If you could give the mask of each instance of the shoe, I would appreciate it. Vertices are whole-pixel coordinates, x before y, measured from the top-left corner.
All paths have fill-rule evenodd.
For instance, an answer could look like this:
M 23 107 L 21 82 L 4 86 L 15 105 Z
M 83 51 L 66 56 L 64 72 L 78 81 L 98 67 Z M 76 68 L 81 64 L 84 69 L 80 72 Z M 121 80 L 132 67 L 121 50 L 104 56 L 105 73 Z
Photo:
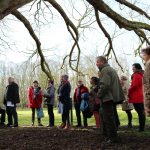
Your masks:
M 88 128 L 88 126 L 86 125 L 84 125 L 84 128 Z
M 32 122 L 31 126 L 34 126 L 34 122 Z
M 118 138 L 113 138 L 115 139 L 107 139 L 106 143 L 109 144 L 118 143 L 119 142 Z
M 127 126 L 127 128 L 133 128 L 132 124 L 129 123 Z
M 19 124 L 15 124 L 11 127 L 15 127 L 14 128 L 19 126 L 17 125 Z
M 5 126 L 7 127 L 11 127 L 13 125 L 9 123 Z
M 76 125 L 76 128 L 81 128 L 83 126 L 79 125 Z
M 38 126 L 40 127 L 44 126 L 40 123 L 38 123 Z
M 66 124 L 64 123 L 62 123 L 58 128 L 62 129 L 65 128 Z

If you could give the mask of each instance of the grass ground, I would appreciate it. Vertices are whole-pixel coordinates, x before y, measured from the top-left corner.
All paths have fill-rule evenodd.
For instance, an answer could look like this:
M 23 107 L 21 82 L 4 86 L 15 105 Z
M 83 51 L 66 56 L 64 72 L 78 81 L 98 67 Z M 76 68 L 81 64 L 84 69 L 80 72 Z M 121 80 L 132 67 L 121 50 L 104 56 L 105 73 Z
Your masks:
M 31 125 L 31 110 L 29 109 L 18 109 L 19 125 L 23 126 L 27 126 Z M 121 110 L 121 107 L 118 107 L 118 111 L 120 122 L 121 122 L 121 126 L 123 126 L 127 125 L 127 116 L 125 112 Z M 55 120 L 55 124 L 56 126 L 60 124 L 61 122 L 61 116 L 62 115 L 58 114 L 56 107 L 54 110 Z M 45 117 L 41 119 L 43 120 L 42 121 L 43 125 L 47 125 L 48 123 L 48 115 L 47 110 L 48 109 L 44 108 L 44 113 Z M 137 113 L 133 110 L 132 109 L 133 121 L 133 125 L 137 126 L 138 124 L 138 118 Z M 95 125 L 95 121 L 93 116 L 92 118 L 88 119 L 88 124 L 89 126 L 93 126 Z M 76 125 L 76 117 L 74 109 L 73 112 L 73 125 Z M 150 118 L 147 118 L 146 123 L 146 125 L 150 125 Z M 37 119 L 35 122 L 35 126 L 37 123 Z

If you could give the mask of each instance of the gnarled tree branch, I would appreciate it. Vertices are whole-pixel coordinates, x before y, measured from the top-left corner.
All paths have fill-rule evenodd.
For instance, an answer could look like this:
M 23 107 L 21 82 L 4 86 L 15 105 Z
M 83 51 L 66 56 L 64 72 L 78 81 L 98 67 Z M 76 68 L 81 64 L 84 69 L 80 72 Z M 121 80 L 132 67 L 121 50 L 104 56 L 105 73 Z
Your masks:
M 121 28 L 125 28 L 125 29 L 130 31 L 133 30 L 144 29 L 150 31 L 150 25 L 145 23 L 134 21 L 130 21 L 123 17 L 119 14 L 113 10 L 102 0 L 87 0 L 93 7 L 97 9 L 101 12 L 108 16 L 110 18 Z
M 75 42 L 74 43 L 71 49 L 69 56 L 69 65 L 71 69 L 77 72 L 79 72 L 78 67 L 79 67 L 80 55 L 81 51 L 78 43 L 79 39 L 79 36 L 77 28 L 75 26 L 69 18 L 61 6 L 54 0 L 44 0 L 48 2 L 60 13 L 64 20 L 66 24 L 67 28 Z M 72 63 L 72 55 L 74 50 L 77 45 L 78 51 L 78 55 L 76 68 L 73 67 L 71 61 Z M 72 31 L 73 29 L 73 33 Z
M 144 11 L 142 9 L 131 3 L 126 0 L 115 0 L 118 2 L 121 4 L 122 4 L 135 11 L 142 15 L 143 15 L 150 20 L 150 16 Z
M 12 12 L 12 16 L 13 14 L 17 19 L 21 21 L 29 32 L 31 36 L 34 40 L 36 44 L 38 53 L 41 59 L 41 61 L 40 59 L 42 71 L 46 74 L 48 78 L 53 79 L 50 69 L 46 61 L 41 48 L 41 43 L 40 41 L 36 35 L 30 23 L 19 11 L 16 10 Z

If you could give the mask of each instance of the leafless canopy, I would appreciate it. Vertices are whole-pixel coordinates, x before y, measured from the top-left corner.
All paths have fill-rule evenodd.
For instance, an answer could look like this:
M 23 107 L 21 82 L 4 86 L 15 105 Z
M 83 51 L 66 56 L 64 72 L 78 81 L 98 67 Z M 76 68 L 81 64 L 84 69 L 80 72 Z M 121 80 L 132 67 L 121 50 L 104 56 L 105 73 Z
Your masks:
M 69 54 L 65 57 L 63 62 L 63 64 L 68 56 L 69 58 L 69 64 L 71 68 L 79 73 L 80 73 L 78 69 L 79 65 L 80 57 L 81 50 L 79 44 L 79 32 L 78 30 L 80 25 L 79 23 L 79 26 L 75 26 L 71 19 L 69 17 L 67 13 L 63 8 L 58 2 L 59 1 L 51 0 L 1 0 L 0 3 L 0 20 L 1 20 L 6 16 L 10 14 L 14 15 L 18 20 L 22 22 L 29 32 L 31 36 L 34 40 L 36 44 L 37 48 L 37 51 L 41 59 L 41 65 L 42 69 L 46 74 L 49 78 L 53 78 L 49 67 L 47 64 L 41 48 L 41 43 L 38 37 L 34 32 L 32 28 L 32 26 L 25 16 L 18 11 L 17 9 L 31 2 L 32 2 L 33 5 L 36 1 L 38 4 L 42 3 L 46 5 L 47 7 L 50 5 L 58 11 L 58 12 L 62 17 L 63 18 L 67 28 L 74 41 Z M 150 42 L 148 37 L 147 36 L 146 32 L 150 32 L 150 26 L 148 22 L 149 22 L 150 18 L 149 14 L 144 10 L 136 5 L 136 3 L 131 3 L 130 1 L 124 0 L 115 0 L 114 3 L 118 4 L 127 8 L 135 12 L 144 17 L 144 21 L 138 22 L 139 21 L 130 20 L 121 15 L 116 11 L 111 8 L 104 0 L 83 0 L 84 4 L 88 4 L 93 8 L 95 15 L 95 19 L 100 29 L 104 34 L 104 35 L 108 40 L 108 48 L 106 52 L 106 56 L 109 57 L 110 53 L 114 54 L 115 57 L 118 64 L 117 58 L 114 50 L 113 45 L 112 39 L 109 33 L 105 27 L 102 23 L 100 17 L 101 13 L 106 15 L 109 18 L 115 22 L 117 26 L 121 29 L 122 28 L 129 31 L 134 31 L 135 33 L 139 38 L 141 42 L 138 49 L 145 43 L 149 45 L 150 45 Z M 72 62 L 74 62 L 72 56 L 75 49 L 76 47 L 78 51 L 78 57 L 76 61 L 76 67 L 72 66 Z

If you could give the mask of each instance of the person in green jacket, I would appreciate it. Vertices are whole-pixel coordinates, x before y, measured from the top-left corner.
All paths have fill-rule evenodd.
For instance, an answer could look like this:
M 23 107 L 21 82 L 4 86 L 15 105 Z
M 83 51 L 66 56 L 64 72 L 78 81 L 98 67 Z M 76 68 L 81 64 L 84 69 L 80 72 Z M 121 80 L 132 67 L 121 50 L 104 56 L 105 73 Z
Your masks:
M 118 141 L 117 134 L 117 129 L 115 121 L 115 118 L 114 105 L 121 103 L 125 99 L 120 83 L 119 78 L 115 70 L 108 64 L 107 59 L 103 56 L 99 56 L 96 60 L 96 64 L 99 70 L 100 83 L 98 93 L 98 97 L 100 98 L 102 103 L 101 107 L 102 109 L 101 113 L 102 121 L 102 128 L 103 126 L 102 133 L 105 138 L 106 136 L 106 142 L 111 143 L 117 142 Z

